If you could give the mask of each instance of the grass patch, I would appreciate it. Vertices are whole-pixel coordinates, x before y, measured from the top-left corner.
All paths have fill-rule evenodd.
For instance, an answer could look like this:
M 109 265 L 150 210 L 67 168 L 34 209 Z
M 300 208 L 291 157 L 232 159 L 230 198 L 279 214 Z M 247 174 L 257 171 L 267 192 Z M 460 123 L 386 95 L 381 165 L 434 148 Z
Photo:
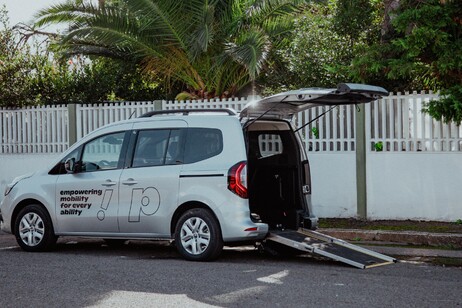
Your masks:
M 431 260 L 432 265 L 433 264 L 442 266 L 461 267 L 462 267 L 462 259 L 458 258 L 439 257 L 436 257 Z
M 451 244 L 445 245 L 433 246 L 423 245 L 403 244 L 383 243 L 378 243 L 376 244 L 372 242 L 366 242 L 368 243 L 363 245 L 368 246 L 388 247 L 405 248 L 415 248 L 419 249 L 440 250 L 460 250 L 460 249 Z M 354 240 L 350 241 L 353 242 Z
M 349 229 L 372 230 L 404 231 L 428 232 L 431 233 L 462 233 L 462 225 L 458 221 L 454 222 L 443 222 L 421 221 L 414 221 L 406 220 L 402 221 L 396 220 L 383 220 L 371 221 L 352 219 L 324 218 L 319 220 L 319 228 L 326 228 Z
M 375 225 L 367 227 L 368 226 L 364 226 L 363 229 L 378 230 L 402 231 L 418 231 L 422 232 L 443 233 L 447 233 L 451 231 L 451 228 L 450 228 L 446 226 L 420 226 L 417 224 L 413 225 L 405 224 L 403 225 Z

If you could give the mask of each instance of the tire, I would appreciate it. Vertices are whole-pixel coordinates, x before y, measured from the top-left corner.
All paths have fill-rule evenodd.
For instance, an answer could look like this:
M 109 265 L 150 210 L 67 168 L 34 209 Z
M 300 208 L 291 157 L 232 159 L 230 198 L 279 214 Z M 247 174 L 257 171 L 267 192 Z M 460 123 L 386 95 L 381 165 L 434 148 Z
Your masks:
M 185 259 L 193 261 L 209 261 L 217 258 L 222 251 L 223 247 L 223 242 L 220 228 L 216 219 L 210 211 L 200 208 L 195 208 L 187 211 L 181 216 L 176 225 L 175 232 L 175 244 L 178 251 Z
M 16 241 L 23 250 L 33 252 L 50 251 L 56 243 L 58 237 L 54 234 L 54 230 L 52 224 L 51 219 L 47 212 L 41 205 L 36 204 L 32 204 L 26 206 L 21 210 L 16 218 L 15 225 L 15 233 Z

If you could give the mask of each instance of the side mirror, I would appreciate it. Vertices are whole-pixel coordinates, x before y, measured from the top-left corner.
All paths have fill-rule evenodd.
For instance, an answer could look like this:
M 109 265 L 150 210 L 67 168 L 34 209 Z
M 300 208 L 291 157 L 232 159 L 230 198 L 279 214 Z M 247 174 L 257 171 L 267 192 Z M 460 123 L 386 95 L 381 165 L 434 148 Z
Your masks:
M 76 169 L 76 165 L 75 158 L 70 158 L 65 161 L 64 166 L 65 169 L 68 174 L 75 173 Z

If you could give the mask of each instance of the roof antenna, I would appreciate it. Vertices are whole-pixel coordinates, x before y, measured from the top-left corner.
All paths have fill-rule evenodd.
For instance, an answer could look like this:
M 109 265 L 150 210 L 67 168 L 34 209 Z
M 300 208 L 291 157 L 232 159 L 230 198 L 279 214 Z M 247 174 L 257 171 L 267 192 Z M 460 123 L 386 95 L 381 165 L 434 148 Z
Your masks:
M 134 110 L 131 114 L 129 118 L 127 119 L 131 119 L 132 117 L 136 112 L 136 110 Z

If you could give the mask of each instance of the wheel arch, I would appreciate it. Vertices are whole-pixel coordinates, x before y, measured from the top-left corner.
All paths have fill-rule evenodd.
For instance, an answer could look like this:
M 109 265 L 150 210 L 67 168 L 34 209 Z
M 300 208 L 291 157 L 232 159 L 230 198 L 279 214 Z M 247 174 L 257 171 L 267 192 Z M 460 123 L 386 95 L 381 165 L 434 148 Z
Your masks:
M 174 237 L 176 225 L 181 216 L 187 211 L 191 209 L 200 208 L 208 210 L 213 216 L 215 219 L 220 229 L 221 237 L 222 235 L 222 227 L 220 222 L 216 214 L 215 213 L 209 206 L 202 202 L 196 201 L 189 201 L 180 205 L 176 210 L 172 217 L 170 226 L 170 230 L 172 237 Z
M 46 213 L 50 219 L 51 224 L 53 225 L 53 221 L 50 214 L 48 210 L 43 203 L 36 199 L 30 198 L 23 200 L 17 204 L 12 214 L 10 223 L 12 233 L 15 234 L 16 232 L 15 227 L 16 229 L 16 220 L 19 213 L 22 209 L 29 205 L 34 204 L 41 206 Z M 55 228 L 52 225 L 53 229 Z

